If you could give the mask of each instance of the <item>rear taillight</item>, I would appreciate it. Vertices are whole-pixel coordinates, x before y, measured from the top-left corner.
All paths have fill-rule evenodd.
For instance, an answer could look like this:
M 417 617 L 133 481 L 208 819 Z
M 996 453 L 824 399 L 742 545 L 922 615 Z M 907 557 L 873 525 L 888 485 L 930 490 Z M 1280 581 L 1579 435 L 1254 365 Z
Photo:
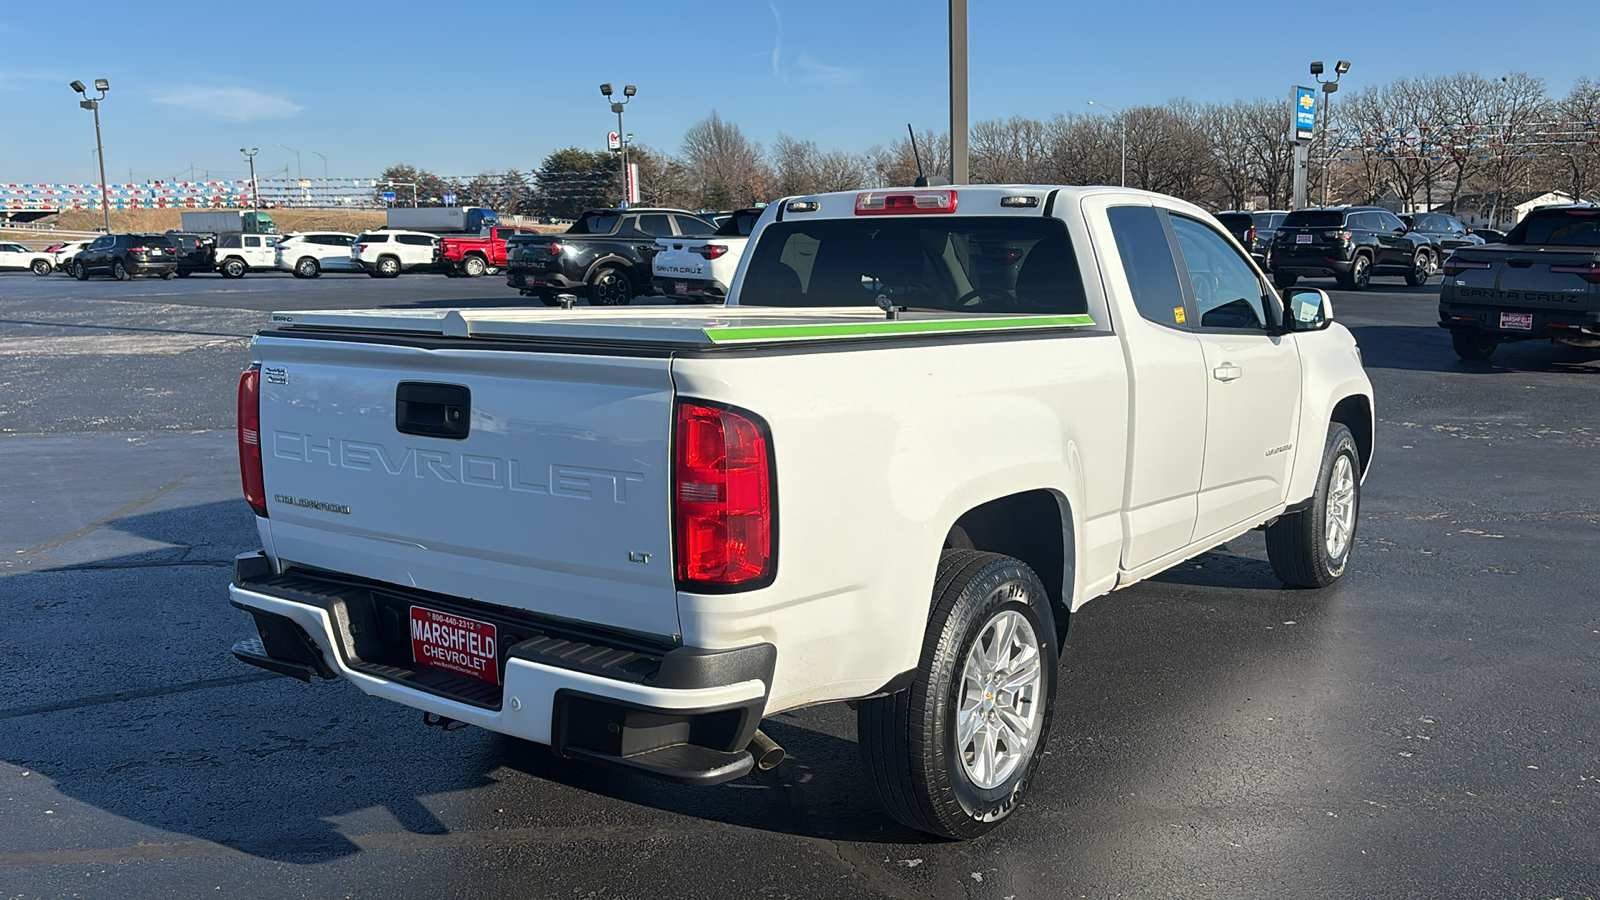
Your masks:
M 872 191 L 858 193 L 854 210 L 856 215 L 888 215 L 911 214 L 955 213 L 957 206 L 957 192 L 952 190 L 895 193 Z
M 676 408 L 674 440 L 674 551 L 677 581 L 682 589 L 758 587 L 770 581 L 775 571 L 773 472 L 770 433 L 762 419 L 747 412 L 681 401 Z
M 241 374 L 238 389 L 237 426 L 240 467 L 244 497 L 258 517 L 267 517 L 260 435 L 259 397 L 260 367 L 252 367 Z
M 1344 242 L 1350 241 L 1352 237 L 1352 232 L 1345 230 L 1340 231 L 1329 231 L 1324 233 L 1324 238 Z
M 559 256 L 563 251 L 563 246 L 560 242 L 552 241 L 548 247 L 548 253 L 552 256 Z
M 1257 228 L 1252 227 L 1247 230 L 1243 244 L 1250 246 L 1255 243 L 1257 236 Z
M 133 246 L 128 248 L 129 252 L 140 253 L 147 252 L 147 248 L 143 246 Z
M 1459 260 L 1452 256 L 1445 261 L 1442 271 L 1445 276 L 1452 276 L 1460 274 L 1468 270 L 1485 269 L 1490 269 L 1490 263 L 1483 261 Z
M 714 260 L 724 255 L 729 250 L 726 245 L 708 244 L 690 248 L 690 252 L 696 253 L 708 260 Z
M 1551 265 L 1549 271 L 1554 274 L 1574 274 L 1578 275 L 1591 284 L 1600 284 L 1600 265 L 1581 265 L 1573 266 Z

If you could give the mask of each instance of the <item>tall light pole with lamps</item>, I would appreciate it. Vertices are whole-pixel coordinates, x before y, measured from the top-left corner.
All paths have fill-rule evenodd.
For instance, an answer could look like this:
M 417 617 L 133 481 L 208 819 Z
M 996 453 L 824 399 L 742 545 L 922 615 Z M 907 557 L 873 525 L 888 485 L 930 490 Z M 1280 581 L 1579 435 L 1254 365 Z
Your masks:
M 80 107 L 91 110 L 94 114 L 102 193 L 102 206 L 106 233 L 110 234 L 109 195 L 104 162 L 103 148 L 98 110 L 100 104 L 109 88 L 109 81 L 103 78 L 94 80 L 94 89 L 100 93 L 97 98 L 89 98 L 84 84 L 77 80 L 72 81 L 69 86 L 85 98 L 79 102 Z
M 259 209 L 259 187 L 256 178 L 254 167 L 254 157 L 259 152 L 259 148 L 251 148 L 247 150 L 244 148 L 240 148 L 240 152 L 246 156 L 249 165 L 251 188 L 251 205 L 252 209 Z
M 623 191 L 621 207 L 627 207 L 631 200 L 631 175 L 628 165 L 627 143 L 624 138 L 623 121 L 624 107 L 637 92 L 636 86 L 630 84 L 623 87 L 623 101 L 611 101 L 611 110 L 618 115 L 618 128 L 617 132 L 620 148 Z M 609 100 L 613 97 L 612 84 L 603 82 L 600 86 L 601 94 Z
M 1324 95 L 1323 106 L 1322 148 L 1323 153 L 1322 176 L 1322 206 L 1327 207 L 1329 200 L 1329 184 L 1331 153 L 1328 132 L 1332 93 L 1337 90 L 1339 78 L 1350 70 L 1351 62 L 1340 59 L 1336 64 L 1333 79 L 1324 80 L 1322 76 L 1325 70 L 1323 62 L 1315 61 L 1310 64 L 1310 72 L 1321 86 Z
M 1089 99 L 1088 105 L 1101 107 L 1116 115 L 1121 127 L 1121 186 L 1126 186 L 1126 118 L 1122 110 Z

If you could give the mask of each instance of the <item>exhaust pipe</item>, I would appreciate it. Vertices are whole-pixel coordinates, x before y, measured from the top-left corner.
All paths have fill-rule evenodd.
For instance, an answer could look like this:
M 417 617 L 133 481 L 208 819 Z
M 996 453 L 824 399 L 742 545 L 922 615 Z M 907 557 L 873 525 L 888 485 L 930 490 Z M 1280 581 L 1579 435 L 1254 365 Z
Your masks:
M 756 767 L 762 771 L 769 771 L 776 767 L 786 756 L 785 751 L 768 736 L 758 729 L 755 734 L 747 749 L 755 759 Z

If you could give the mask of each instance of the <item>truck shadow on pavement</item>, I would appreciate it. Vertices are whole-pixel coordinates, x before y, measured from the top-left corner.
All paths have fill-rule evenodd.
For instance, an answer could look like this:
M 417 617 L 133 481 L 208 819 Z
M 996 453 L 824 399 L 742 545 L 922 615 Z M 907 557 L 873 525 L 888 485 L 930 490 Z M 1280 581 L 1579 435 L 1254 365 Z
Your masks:
M 342 681 L 305 684 L 243 666 L 227 650 L 253 627 L 246 615 L 227 606 L 228 559 L 256 541 L 249 514 L 230 501 L 124 517 L 107 527 L 164 546 L 72 565 L 14 571 L 0 577 L 9 669 L 45 673 L 0 710 L 0 762 L 31 773 L 32 779 L 11 779 L 16 800 L 0 829 L 0 864 L 49 866 L 57 853 L 120 860 L 219 856 L 234 851 L 280 862 L 312 864 L 376 849 L 558 840 L 672 839 L 731 826 L 782 835 L 867 844 L 924 845 L 934 840 L 899 826 L 879 811 L 858 760 L 852 709 L 839 703 L 773 716 L 763 728 L 790 753 L 778 768 L 714 788 L 688 788 L 553 756 L 546 748 L 475 729 L 449 734 L 423 727 L 417 711 L 366 696 Z M 1278 680 L 1316 644 L 1322 600 L 1281 588 L 1246 537 L 1242 547 L 1204 555 L 1148 584 L 1124 590 L 1077 613 L 1064 652 L 1053 749 L 1022 817 L 1072 817 L 1075 804 L 1110 784 L 1145 778 L 1145 756 L 1104 750 L 1186 730 L 1227 702 L 1242 676 Z M 1069 847 L 1094 829 L 1086 822 L 1047 831 L 1052 846 Z M 47 666 L 49 647 L 93 648 L 74 667 Z M 1303 627 L 1272 633 L 1269 624 L 1292 615 Z M 1035 830 L 1011 827 L 1009 840 L 1040 840 Z M 51 809 L 53 830 L 40 827 L 42 810 Z M 77 838 L 54 838 L 63 827 Z
M 1465 361 L 1455 354 L 1448 331 L 1436 326 L 1386 325 L 1349 325 L 1362 351 L 1363 363 L 1367 368 L 1392 369 L 1483 375 L 1531 372 L 1600 374 L 1600 350 L 1581 349 L 1539 340 L 1502 344 L 1487 361 Z

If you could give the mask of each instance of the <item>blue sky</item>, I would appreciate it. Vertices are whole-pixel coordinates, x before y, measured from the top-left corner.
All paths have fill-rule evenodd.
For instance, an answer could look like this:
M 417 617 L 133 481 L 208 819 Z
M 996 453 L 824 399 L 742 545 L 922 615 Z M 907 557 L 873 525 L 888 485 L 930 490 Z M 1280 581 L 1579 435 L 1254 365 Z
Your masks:
M 615 121 L 597 87 L 603 81 L 640 87 L 626 114 L 626 129 L 647 145 L 676 152 L 685 129 L 714 110 L 763 144 L 783 133 L 833 149 L 859 151 L 898 139 L 907 124 L 944 131 L 948 123 L 947 4 L 944 0 L 784 0 L 741 2 L 482 2 L 216 1 L 186 8 L 137 4 L 0 4 L 0 182 L 94 181 L 94 126 L 67 82 L 106 77 L 113 87 L 102 108 L 109 179 L 146 179 L 242 176 L 241 146 L 259 146 L 259 172 L 297 171 L 308 177 L 334 177 L 370 176 L 389 163 L 407 162 L 447 176 L 537 166 L 549 151 L 572 145 L 600 148 Z M 1340 89 L 1348 91 L 1406 76 L 1523 71 L 1546 79 L 1552 95 L 1564 94 L 1579 75 L 1600 78 L 1600 58 L 1566 37 L 1598 33 L 1600 0 L 1544 0 L 1508 17 L 1504 0 L 1363 5 L 1359 17 L 1325 17 L 1317 4 L 1252 0 L 1077 2 L 969 0 L 971 120 L 1088 111 L 1087 98 L 1126 108 L 1182 96 L 1200 103 L 1286 94 L 1313 59 L 1353 61 Z

